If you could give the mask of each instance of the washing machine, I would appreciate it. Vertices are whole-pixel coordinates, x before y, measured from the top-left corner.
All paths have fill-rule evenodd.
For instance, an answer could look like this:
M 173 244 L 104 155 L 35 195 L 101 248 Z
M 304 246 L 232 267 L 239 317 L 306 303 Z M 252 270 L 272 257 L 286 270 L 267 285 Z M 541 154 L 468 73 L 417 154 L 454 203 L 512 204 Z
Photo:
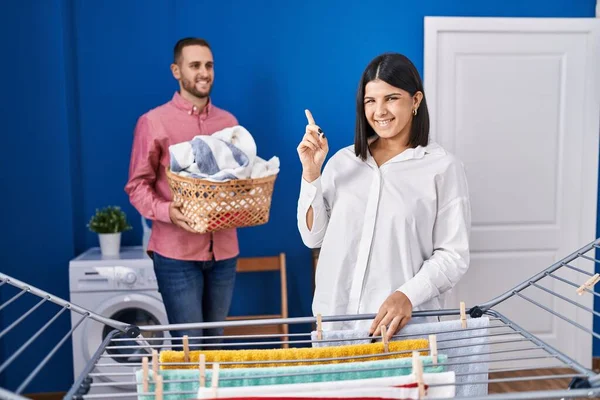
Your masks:
M 168 323 L 165 309 L 158 289 L 152 261 L 141 246 L 137 247 L 122 247 L 119 256 L 103 257 L 99 248 L 92 248 L 71 261 L 69 266 L 70 286 L 70 301 L 97 314 L 129 324 L 138 326 L 151 325 L 163 325 Z M 91 393 L 108 393 L 131 392 L 134 387 L 130 382 L 135 382 L 134 373 L 135 368 L 129 364 L 141 362 L 141 358 L 134 355 L 144 353 L 144 350 L 126 349 L 118 351 L 107 349 L 108 354 L 103 355 L 93 373 L 101 373 L 94 376 L 94 383 L 103 383 L 92 387 Z M 112 328 L 88 318 L 73 334 L 73 353 L 74 377 L 77 378 Z M 162 337 L 169 338 L 168 332 L 158 332 L 151 335 L 145 334 L 144 337 Z M 78 313 L 70 313 L 73 327 L 81 317 Z M 150 341 L 149 344 L 158 344 L 158 341 Z M 126 352 L 131 357 L 122 357 Z M 137 345 L 133 341 L 127 345 Z

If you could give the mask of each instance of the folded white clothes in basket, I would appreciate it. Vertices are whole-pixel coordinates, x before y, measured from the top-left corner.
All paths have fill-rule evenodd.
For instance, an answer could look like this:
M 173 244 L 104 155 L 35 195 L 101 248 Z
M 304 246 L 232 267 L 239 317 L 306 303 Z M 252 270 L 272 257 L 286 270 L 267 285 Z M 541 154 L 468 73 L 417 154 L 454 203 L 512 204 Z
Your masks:
M 179 143 L 169 146 L 171 171 L 181 176 L 205 179 L 213 181 L 225 181 L 237 179 L 261 178 L 277 174 L 279 170 L 280 162 L 276 156 L 267 161 L 257 156 L 257 149 L 253 136 L 243 127 L 238 125 L 215 132 L 211 135 L 199 135 L 188 141 Z
M 467 318 L 467 328 L 462 329 L 460 319 L 429 323 L 410 323 L 396 334 L 401 336 L 392 340 L 398 340 L 425 338 L 434 333 L 438 344 L 438 351 L 448 356 L 446 366 L 448 370 L 456 373 L 457 388 L 456 393 L 458 397 L 483 396 L 487 395 L 488 389 L 487 383 L 478 383 L 487 381 L 488 377 L 490 357 L 489 317 Z M 363 339 L 368 337 L 368 330 L 335 330 L 329 331 L 323 330 L 322 335 L 322 341 L 317 341 L 317 331 L 312 331 L 311 336 L 314 347 L 336 346 L 369 343 L 372 339 Z
M 223 398 L 287 397 L 292 396 L 305 398 L 309 397 L 324 398 L 359 398 L 419 399 L 419 394 L 415 376 L 413 374 L 405 376 L 351 380 L 344 381 L 254 386 L 226 388 L 207 388 L 203 387 L 198 390 L 197 398 L 201 399 L 214 398 L 225 399 Z M 423 380 L 425 387 L 425 398 L 451 398 L 455 396 L 455 372 L 442 372 L 440 373 L 423 373 Z

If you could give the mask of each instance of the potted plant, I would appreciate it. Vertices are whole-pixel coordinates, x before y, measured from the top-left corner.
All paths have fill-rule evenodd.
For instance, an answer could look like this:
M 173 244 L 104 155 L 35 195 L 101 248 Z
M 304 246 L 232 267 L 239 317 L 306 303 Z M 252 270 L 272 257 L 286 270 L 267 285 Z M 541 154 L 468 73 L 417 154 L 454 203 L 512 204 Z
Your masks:
M 132 229 L 127 221 L 125 213 L 117 206 L 109 206 L 99 210 L 97 208 L 95 215 L 92 216 L 87 226 L 93 232 L 98 233 L 102 255 L 107 256 L 114 256 L 118 255 L 120 251 L 121 236 L 121 232 Z

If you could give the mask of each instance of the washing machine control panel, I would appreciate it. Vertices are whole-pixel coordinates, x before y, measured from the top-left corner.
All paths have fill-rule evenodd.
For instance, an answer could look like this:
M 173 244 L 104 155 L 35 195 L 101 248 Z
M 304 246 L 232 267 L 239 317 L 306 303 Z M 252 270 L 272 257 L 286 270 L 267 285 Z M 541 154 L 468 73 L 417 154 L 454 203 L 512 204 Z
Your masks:
M 90 249 L 69 262 L 69 284 L 71 293 L 79 293 L 117 291 L 159 291 L 154 271 L 152 259 L 148 257 L 143 247 L 123 247 L 119 257 L 103 257 L 99 248 Z
M 157 287 L 156 279 L 152 269 L 121 266 L 115 266 L 114 269 L 115 284 L 116 288 L 126 289 L 134 289 L 138 290 L 145 289 L 152 289 Z

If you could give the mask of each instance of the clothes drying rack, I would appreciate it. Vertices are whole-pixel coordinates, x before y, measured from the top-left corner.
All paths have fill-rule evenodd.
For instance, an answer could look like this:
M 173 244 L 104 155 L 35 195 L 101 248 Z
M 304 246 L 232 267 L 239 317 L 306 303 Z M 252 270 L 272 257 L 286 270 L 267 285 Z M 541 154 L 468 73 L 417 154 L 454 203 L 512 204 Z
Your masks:
M 468 398 L 500 399 L 600 398 L 600 375 L 574 360 L 573 356 L 560 351 L 528 331 L 495 308 L 509 300 L 519 299 L 542 313 L 548 313 L 585 333 L 586 340 L 600 339 L 600 333 L 582 325 L 566 314 L 558 312 L 557 304 L 563 302 L 591 318 L 600 314 L 580 302 L 587 296 L 599 297 L 600 293 L 594 290 L 594 286 L 600 279 L 600 274 L 591 273 L 600 262 L 595 256 L 596 249 L 600 248 L 599 238 L 495 298 L 483 304 L 444 310 L 415 312 L 412 318 L 437 316 L 442 319 L 455 319 L 489 317 L 490 323 L 485 336 L 490 341 L 489 376 L 485 374 L 470 384 L 497 385 L 500 389 L 485 396 Z M 12 285 L 21 291 L 0 305 L 0 311 L 23 296 L 36 296 L 40 299 L 34 306 L 9 325 L 1 328 L 0 339 L 27 318 L 33 318 L 37 309 L 46 302 L 57 305 L 57 312 L 39 330 L 24 338 L 24 343 L 4 360 L 0 360 L 0 374 L 7 370 L 15 360 L 36 340 L 43 340 L 44 334 L 60 315 L 66 312 L 76 314 L 79 318 L 56 344 L 48 344 L 49 350 L 34 362 L 31 373 L 11 391 L 0 387 L 0 399 L 25 399 L 22 395 L 27 387 L 57 351 L 85 321 L 90 319 L 112 328 L 67 394 L 63 399 L 137 399 L 139 394 L 135 374 L 152 357 L 153 349 L 194 350 L 195 345 L 170 338 L 166 333 L 173 330 L 224 327 L 249 327 L 253 325 L 296 324 L 312 324 L 310 332 L 281 335 L 253 335 L 221 336 L 222 342 L 217 344 L 203 343 L 204 350 L 216 345 L 222 349 L 259 346 L 278 347 L 285 341 L 291 347 L 307 347 L 313 345 L 312 330 L 321 328 L 321 323 L 371 319 L 375 315 L 354 315 L 232 321 L 195 324 L 134 326 L 103 317 L 42 290 L 0 273 L 0 290 Z M 156 396 L 156 392 L 143 393 L 145 399 L 171 395 L 196 397 L 197 392 L 163 392 Z M 100 389 L 115 385 L 125 389 L 117 393 L 102 394 L 89 389 Z M 502 387 L 521 384 L 529 387 L 520 391 L 502 392 Z M 177 366 L 198 368 L 197 362 L 170 363 Z M 443 344 L 441 340 L 438 344 L 439 353 L 453 346 L 451 341 Z M 460 365 L 462 361 L 458 358 L 446 360 L 446 365 Z M 125 362 L 111 363 L 106 361 L 120 357 L 125 358 Z M 118 366 L 121 372 L 110 372 L 111 366 Z M 122 367 L 131 367 L 128 372 L 122 372 Z M 564 342 L 575 338 L 558 338 Z M 394 337 L 402 337 L 401 331 Z M 153 337 L 158 333 L 165 337 Z M 166 367 L 167 362 L 157 367 Z M 350 357 L 359 360 L 360 356 Z

